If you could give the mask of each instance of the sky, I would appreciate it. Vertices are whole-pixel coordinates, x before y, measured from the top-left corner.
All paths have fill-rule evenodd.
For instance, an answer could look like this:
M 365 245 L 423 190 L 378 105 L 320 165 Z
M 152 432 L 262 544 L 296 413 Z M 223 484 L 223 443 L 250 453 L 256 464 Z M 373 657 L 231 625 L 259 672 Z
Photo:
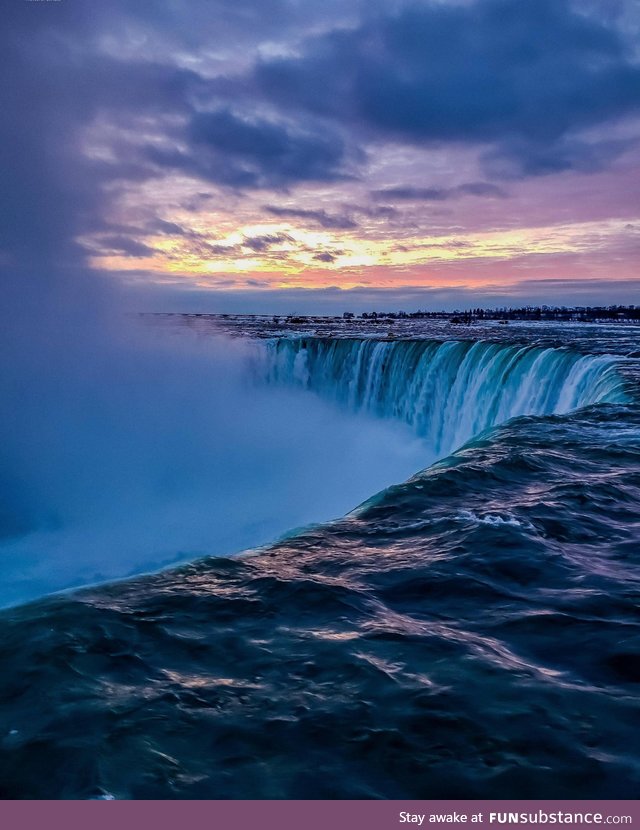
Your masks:
M 0 212 L 0 275 L 15 297 L 64 303 L 89 284 L 117 284 L 131 310 L 296 313 L 540 304 L 640 303 L 640 4 L 635 0 L 165 0 L 7 0 L 0 35 Z

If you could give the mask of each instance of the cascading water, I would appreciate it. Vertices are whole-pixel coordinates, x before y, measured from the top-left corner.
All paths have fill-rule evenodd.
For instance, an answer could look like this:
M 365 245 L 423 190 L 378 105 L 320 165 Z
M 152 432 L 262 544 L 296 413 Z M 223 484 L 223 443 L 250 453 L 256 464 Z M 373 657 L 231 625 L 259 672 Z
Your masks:
M 264 543 L 294 527 L 335 518 L 374 494 L 450 453 L 482 431 L 518 415 L 561 413 L 595 402 L 624 402 L 624 383 L 613 355 L 582 355 L 572 350 L 461 341 L 294 338 L 260 342 L 259 377 L 282 389 L 246 389 L 246 356 L 256 354 L 252 344 L 187 339 L 165 348 L 162 341 L 133 340 L 105 347 L 104 371 L 96 382 L 60 359 L 54 387 L 42 380 L 33 409 L 24 409 L 22 421 L 11 420 L 13 456 L 6 455 L 0 480 L 6 510 L 0 512 L 0 604 L 20 601 L 61 588 L 113 578 L 206 553 L 226 554 Z M 345 413 L 304 397 L 305 388 L 341 405 Z M 33 435 L 44 436 L 39 451 L 33 456 Z M 63 432 L 55 432 L 58 422 L 66 424 Z M 28 480 L 28 490 L 15 484 Z
M 167 570 L 0 612 L 1 704 L 5 729 L 0 735 L 0 795 L 12 798 L 490 799 L 513 798 L 563 799 L 626 798 L 640 789 L 640 760 L 628 726 L 638 717 L 640 549 L 640 403 L 634 399 L 633 360 L 515 344 L 305 338 L 224 344 L 204 337 L 182 359 L 168 360 L 176 348 L 127 361 L 134 374 L 100 373 L 105 397 L 85 385 L 101 414 L 114 393 L 127 417 L 86 424 L 85 409 L 73 420 L 78 395 L 64 408 L 72 441 L 65 443 L 56 495 L 78 479 L 68 515 L 86 515 L 86 484 L 110 462 L 111 482 L 102 475 L 95 490 L 109 497 L 92 510 L 101 522 L 28 537 L 0 551 L 2 589 L 20 599 L 58 588 L 66 566 L 75 585 L 96 553 L 132 565 L 147 536 L 176 551 L 194 539 L 210 556 Z M 286 520 L 301 499 L 320 517 L 327 489 L 344 499 L 353 474 L 371 497 L 345 517 L 289 534 L 254 556 L 227 558 L 238 547 L 220 543 Z M 413 445 L 408 481 L 392 469 L 394 436 L 400 456 Z M 435 444 L 442 456 L 474 435 L 463 451 L 433 465 Z M 380 475 L 396 483 L 373 496 Z M 253 360 L 263 389 L 244 373 Z M 78 462 L 67 464 L 75 442 L 81 444 Z
M 595 403 L 618 403 L 626 400 L 623 380 L 617 370 L 617 358 L 607 355 L 582 355 L 572 350 L 500 344 L 483 341 L 386 341 L 347 339 L 298 338 L 273 340 L 267 346 L 266 366 L 262 368 L 269 382 L 300 386 L 336 401 L 354 411 L 366 411 L 382 417 L 399 419 L 411 425 L 430 445 L 438 455 L 448 454 L 485 429 L 521 415 L 561 414 Z

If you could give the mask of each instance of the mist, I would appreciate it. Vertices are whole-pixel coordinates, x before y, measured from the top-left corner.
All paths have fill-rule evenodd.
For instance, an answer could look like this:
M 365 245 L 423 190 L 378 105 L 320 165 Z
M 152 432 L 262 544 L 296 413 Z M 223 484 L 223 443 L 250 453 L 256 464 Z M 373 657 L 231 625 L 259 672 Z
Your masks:
M 142 572 L 205 555 L 227 555 L 268 542 L 295 527 L 341 515 L 380 488 L 427 464 L 426 449 L 405 429 L 340 413 L 305 392 L 255 388 L 247 371 L 247 345 L 222 339 L 159 338 L 141 329 L 114 278 L 91 269 L 84 239 L 98 232 L 123 233 L 115 205 L 124 181 L 152 179 L 157 171 L 131 157 L 104 157 L 87 151 L 87 132 L 99 119 L 113 117 L 121 124 L 135 124 L 138 116 L 188 112 L 201 78 L 171 65 L 134 61 L 131 65 L 101 51 L 92 36 L 97 9 L 54 4 L 12 4 L 0 32 L 0 62 L 13 81 L 0 89 L 3 117 L 0 123 L 0 456 L 0 605 L 22 602 L 58 590 Z M 142 297 L 135 310 L 148 310 Z
M 249 372 L 255 345 L 225 338 L 145 331 L 137 319 L 114 314 L 107 317 L 66 318 L 58 325 L 22 327 L 22 352 L 14 349 L 0 408 L 4 438 L 0 484 L 0 604 L 8 605 L 66 588 L 118 578 L 209 555 L 227 555 L 270 542 L 291 529 L 341 516 L 378 490 L 403 479 L 431 461 L 426 444 L 416 439 L 410 428 L 345 413 L 308 392 L 259 386 Z

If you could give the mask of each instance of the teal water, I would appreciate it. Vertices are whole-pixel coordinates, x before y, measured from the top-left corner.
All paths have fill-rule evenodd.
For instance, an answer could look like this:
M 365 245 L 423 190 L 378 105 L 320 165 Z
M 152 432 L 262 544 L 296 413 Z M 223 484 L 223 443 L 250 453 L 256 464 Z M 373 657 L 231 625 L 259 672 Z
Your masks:
M 619 359 L 611 355 L 581 354 L 573 350 L 477 341 L 398 340 L 291 338 L 272 341 L 267 345 L 266 366 L 262 368 L 271 382 L 303 387 L 335 401 L 353 411 L 365 411 L 384 418 L 398 419 L 410 425 L 418 435 L 425 437 L 437 455 L 448 454 L 487 428 L 524 414 L 560 414 L 594 403 L 614 403 L 628 400 L 625 382 L 617 370 Z
M 246 557 L 202 559 L 179 568 L 7 609 L 0 616 L 1 713 L 0 795 L 13 798 L 634 798 L 640 788 L 640 754 L 632 737 L 640 725 L 640 408 L 632 383 L 621 374 L 618 356 L 506 343 L 295 338 L 263 343 L 252 367 L 261 384 L 298 386 L 340 407 L 407 424 L 442 456 L 441 460 L 371 497 L 341 520 L 311 527 Z

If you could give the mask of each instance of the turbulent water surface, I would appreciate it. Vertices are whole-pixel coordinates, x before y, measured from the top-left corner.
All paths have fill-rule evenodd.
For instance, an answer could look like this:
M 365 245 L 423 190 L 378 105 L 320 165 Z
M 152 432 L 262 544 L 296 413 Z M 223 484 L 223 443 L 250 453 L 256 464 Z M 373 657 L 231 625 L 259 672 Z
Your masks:
M 15 798 L 377 798 L 636 797 L 640 787 L 640 755 L 632 737 L 640 725 L 640 617 L 638 613 L 640 541 L 640 408 L 634 380 L 637 360 L 626 345 L 589 349 L 582 338 L 566 338 L 571 348 L 520 334 L 514 341 L 426 336 L 395 340 L 355 336 L 324 338 L 307 333 L 298 338 L 271 336 L 256 345 L 251 368 L 259 385 L 302 388 L 342 410 L 406 424 L 442 460 L 374 496 L 343 519 L 307 529 L 250 556 L 203 559 L 177 569 L 7 609 L 0 620 L 1 710 L 0 795 Z

